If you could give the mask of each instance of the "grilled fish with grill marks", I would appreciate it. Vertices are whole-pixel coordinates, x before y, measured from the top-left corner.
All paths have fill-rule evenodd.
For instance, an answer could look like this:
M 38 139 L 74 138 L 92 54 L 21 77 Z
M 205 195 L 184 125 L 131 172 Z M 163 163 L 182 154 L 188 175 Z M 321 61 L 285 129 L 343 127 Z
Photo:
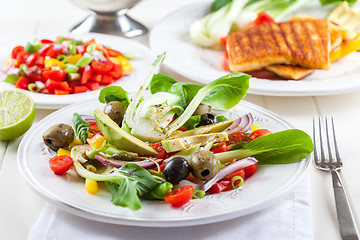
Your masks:
M 330 69 L 330 59 L 329 55 L 331 47 L 330 42 L 330 34 L 328 21 L 324 19 L 297 19 L 287 22 L 262 24 L 248 29 L 230 34 L 227 38 L 226 49 L 229 61 L 229 67 L 232 72 L 238 71 L 242 72 L 256 70 L 272 65 L 282 64 L 287 65 L 294 65 L 312 69 Z

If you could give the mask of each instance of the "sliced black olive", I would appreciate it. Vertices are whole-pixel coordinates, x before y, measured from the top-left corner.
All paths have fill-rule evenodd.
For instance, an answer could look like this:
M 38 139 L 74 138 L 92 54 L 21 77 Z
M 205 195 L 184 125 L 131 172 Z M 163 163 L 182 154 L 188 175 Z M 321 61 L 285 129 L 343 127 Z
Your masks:
M 213 114 L 207 113 L 206 114 L 202 114 L 200 120 L 200 122 L 196 127 L 207 125 L 213 124 L 217 122 L 216 118 Z
M 118 101 L 112 101 L 108 103 L 107 104 L 104 109 L 104 113 L 108 115 L 112 120 L 120 126 L 122 125 L 122 123 L 126 109 L 125 105 L 122 103 Z
M 188 176 L 190 172 L 190 167 L 188 163 L 184 158 L 180 157 L 175 157 L 169 161 L 166 165 L 163 171 L 164 176 L 166 181 L 167 181 L 173 184 L 177 184 Z
M 203 148 L 200 148 L 199 150 L 194 153 L 191 157 L 189 162 L 191 167 L 191 171 L 194 177 L 197 179 L 207 181 L 205 180 L 209 180 L 212 178 L 217 174 L 218 170 L 218 163 L 213 153 Z
M 46 145 L 51 149 L 55 151 L 56 151 L 60 148 L 64 148 L 69 146 L 72 141 L 74 140 L 75 134 L 74 130 L 73 129 L 70 125 L 61 123 L 62 124 L 57 124 L 51 127 L 44 132 L 43 136 L 43 140 L 45 144 Z

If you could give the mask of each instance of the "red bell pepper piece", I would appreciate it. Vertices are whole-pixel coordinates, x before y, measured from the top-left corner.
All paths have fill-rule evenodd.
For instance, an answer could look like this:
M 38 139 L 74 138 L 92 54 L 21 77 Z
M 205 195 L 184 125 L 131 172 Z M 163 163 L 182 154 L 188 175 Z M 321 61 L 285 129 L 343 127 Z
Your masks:
M 39 53 L 33 53 L 31 54 L 27 57 L 27 58 L 25 62 L 28 67 L 32 67 L 36 65 L 39 55 Z
M 84 84 L 89 81 L 92 75 L 92 70 L 90 66 L 91 65 L 87 65 L 84 69 L 84 70 L 81 77 L 80 83 L 83 84 Z
M 118 79 L 122 77 L 123 76 L 122 67 L 120 64 L 113 64 L 113 67 L 110 73 L 110 74 L 114 79 Z
M 98 82 L 94 82 L 90 81 L 91 82 L 88 82 L 85 84 L 87 88 L 88 87 L 91 91 L 96 90 L 100 88 L 100 84 Z
M 77 93 L 81 93 L 89 91 L 89 89 L 85 86 L 75 86 L 73 89 L 73 93 L 76 94 Z
M 233 188 L 231 182 L 232 181 L 226 180 L 222 180 L 213 185 L 208 191 L 209 194 L 214 194 L 226 191 L 232 190 Z
M 107 75 L 103 75 L 101 83 L 103 85 L 108 85 L 112 83 L 113 81 L 113 80 L 112 76 Z

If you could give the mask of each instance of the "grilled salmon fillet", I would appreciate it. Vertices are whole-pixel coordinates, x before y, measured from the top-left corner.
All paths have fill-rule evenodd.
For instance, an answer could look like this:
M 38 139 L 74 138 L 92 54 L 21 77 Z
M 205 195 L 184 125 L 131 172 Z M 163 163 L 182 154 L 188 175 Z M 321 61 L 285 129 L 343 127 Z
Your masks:
M 288 22 L 262 24 L 248 29 L 230 34 L 227 38 L 226 49 L 229 61 L 229 67 L 231 71 L 249 71 L 261 69 L 267 66 L 280 64 L 301 66 L 305 68 L 316 69 L 330 69 L 330 59 L 329 55 L 331 46 L 330 43 L 330 34 L 328 21 L 323 19 L 296 19 Z

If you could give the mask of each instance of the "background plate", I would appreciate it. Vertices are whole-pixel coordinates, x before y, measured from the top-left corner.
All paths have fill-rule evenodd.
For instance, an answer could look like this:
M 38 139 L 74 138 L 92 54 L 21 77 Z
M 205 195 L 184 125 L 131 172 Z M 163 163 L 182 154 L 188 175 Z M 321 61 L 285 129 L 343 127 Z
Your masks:
M 125 208 L 112 205 L 110 193 L 105 189 L 101 189 L 97 195 L 88 194 L 84 188 L 84 179 L 77 176 L 73 169 L 63 176 L 54 175 L 47 164 L 54 153 L 49 151 L 42 141 L 42 135 L 46 129 L 57 123 L 67 123 L 72 125 L 71 120 L 74 112 L 81 114 L 92 114 L 95 108 L 103 109 L 104 105 L 95 100 L 72 105 L 59 110 L 46 117 L 31 128 L 26 134 L 22 140 L 18 150 L 18 164 L 21 174 L 32 189 L 45 199 L 70 213 L 94 220 L 117 224 L 156 227 L 179 226 L 189 226 L 198 225 L 221 221 L 245 215 L 265 208 L 273 204 L 292 189 L 302 178 L 307 171 L 309 164 L 309 159 L 292 164 L 259 166 L 257 171 L 252 177 L 245 181 L 244 185 L 239 189 L 192 200 L 181 208 L 174 208 L 162 201 L 142 201 L 143 207 L 135 212 Z M 229 117 L 235 117 L 250 112 L 254 115 L 255 123 L 274 132 L 292 128 L 293 126 L 276 115 L 255 105 L 242 101 L 239 105 L 225 113 Z
M 189 28 L 194 21 L 206 15 L 209 11 L 210 1 L 204 1 L 191 4 L 177 10 L 167 16 L 156 25 L 152 30 L 150 34 L 150 48 L 158 54 L 166 50 L 167 54 L 165 62 L 171 69 L 195 81 L 206 84 L 228 73 L 222 69 L 223 51 L 211 50 L 194 45 L 190 40 L 188 32 Z M 337 94 L 355 91 L 360 89 L 360 53 L 355 52 L 342 59 L 332 64 L 331 70 L 317 70 L 309 76 L 299 81 L 285 80 L 272 80 L 252 78 L 250 82 L 248 93 L 255 94 L 279 96 L 304 96 Z M 298 11 L 301 13 L 321 18 L 326 17 L 330 10 L 329 7 L 319 7 L 321 6 L 315 1 Z
M 64 34 L 67 36 L 72 36 L 77 39 L 85 41 L 95 38 L 95 42 L 108 45 L 112 48 L 121 52 L 130 52 L 134 53 L 135 58 L 129 62 L 133 65 L 133 70 L 129 76 L 125 76 L 109 85 L 115 85 L 123 87 L 127 92 L 132 92 L 137 90 L 153 67 L 152 64 L 155 58 L 149 48 L 135 41 L 120 37 L 103 34 L 92 33 L 90 34 L 80 35 Z M 92 99 L 97 98 L 100 90 L 97 90 L 89 92 L 76 94 L 62 95 L 51 95 L 35 93 L 28 91 L 26 92 L 30 94 L 34 101 L 36 108 L 49 109 L 56 109 L 75 103 Z M 37 37 L 32 36 L 22 41 L 17 41 L 11 44 L 1 46 L 0 51 L 0 69 L 5 68 L 6 62 L 13 48 L 18 45 L 24 45 L 29 41 L 31 41 Z M 2 82 L 6 75 L 0 72 L 0 89 L 13 89 L 15 88 L 13 84 Z M 37 36 L 38 39 L 45 38 L 53 39 L 57 36 Z

